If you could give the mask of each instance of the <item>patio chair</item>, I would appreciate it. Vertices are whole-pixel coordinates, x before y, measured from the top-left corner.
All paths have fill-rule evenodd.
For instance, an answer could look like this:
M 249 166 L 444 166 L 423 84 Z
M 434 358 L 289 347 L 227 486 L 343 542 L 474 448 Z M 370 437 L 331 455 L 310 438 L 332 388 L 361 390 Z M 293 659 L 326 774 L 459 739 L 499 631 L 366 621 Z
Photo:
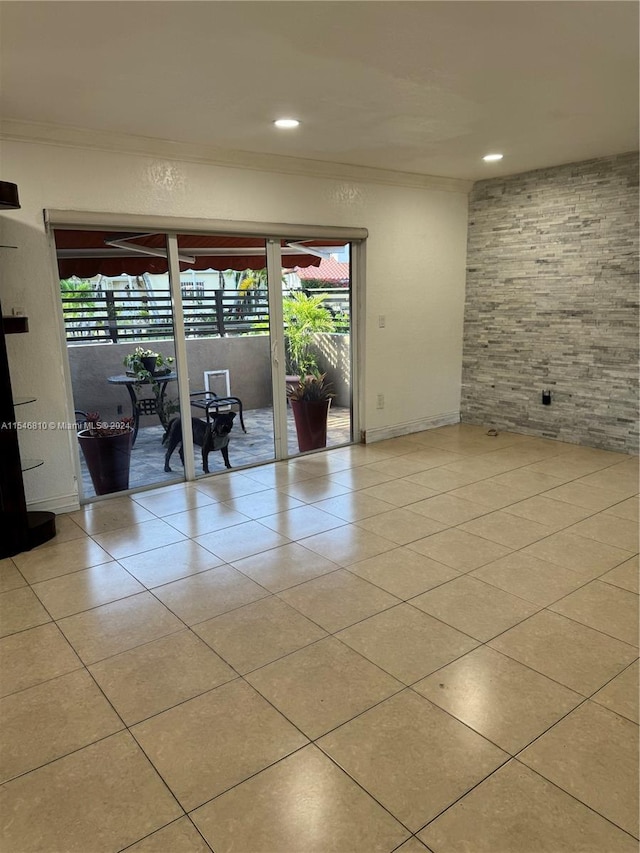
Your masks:
M 191 402 L 191 406 L 205 411 L 207 421 L 210 421 L 210 411 L 218 412 L 222 407 L 228 407 L 237 406 L 240 423 L 243 431 L 247 432 L 243 418 L 243 406 L 241 400 L 235 396 L 220 396 L 213 392 L 206 389 L 190 393 Z

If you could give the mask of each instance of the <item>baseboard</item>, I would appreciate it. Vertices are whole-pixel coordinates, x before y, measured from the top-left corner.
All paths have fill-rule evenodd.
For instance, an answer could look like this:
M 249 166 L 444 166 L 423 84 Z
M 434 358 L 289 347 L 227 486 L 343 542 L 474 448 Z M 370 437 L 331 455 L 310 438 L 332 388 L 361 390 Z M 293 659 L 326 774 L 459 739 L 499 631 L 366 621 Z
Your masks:
M 63 495 L 57 497 L 28 503 L 27 508 L 30 511 L 48 511 L 57 514 L 61 514 L 75 511 L 80 508 L 79 500 L 77 495 Z
M 386 427 L 370 429 L 364 432 L 364 442 L 368 444 L 392 438 L 399 437 L 443 426 L 460 423 L 460 411 L 455 411 L 438 415 L 415 421 L 407 422 Z

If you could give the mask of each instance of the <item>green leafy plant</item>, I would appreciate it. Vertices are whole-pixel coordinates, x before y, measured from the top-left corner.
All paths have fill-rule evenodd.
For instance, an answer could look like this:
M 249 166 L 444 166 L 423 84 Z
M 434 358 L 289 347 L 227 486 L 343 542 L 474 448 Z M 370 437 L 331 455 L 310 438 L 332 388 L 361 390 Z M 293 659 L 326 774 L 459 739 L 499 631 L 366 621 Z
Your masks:
M 326 381 L 326 374 L 311 374 L 304 377 L 295 385 L 288 386 L 287 391 L 288 399 L 296 401 L 319 402 L 332 399 L 335 395 L 333 391 L 333 384 Z
M 123 360 L 123 363 L 130 374 L 134 375 L 142 380 L 147 380 L 153 377 L 154 373 L 170 372 L 174 359 L 175 358 L 138 346 L 133 352 L 126 355 Z M 153 371 L 149 370 L 149 366 L 153 366 Z M 153 362 L 149 361 L 152 359 L 156 360 Z
M 315 334 L 335 331 L 335 324 L 331 312 L 323 304 L 326 294 L 318 294 L 309 296 L 303 292 L 294 292 L 283 299 L 284 330 L 286 349 L 286 371 L 288 375 L 297 375 L 304 377 L 308 374 L 318 374 L 317 358 L 312 348 Z

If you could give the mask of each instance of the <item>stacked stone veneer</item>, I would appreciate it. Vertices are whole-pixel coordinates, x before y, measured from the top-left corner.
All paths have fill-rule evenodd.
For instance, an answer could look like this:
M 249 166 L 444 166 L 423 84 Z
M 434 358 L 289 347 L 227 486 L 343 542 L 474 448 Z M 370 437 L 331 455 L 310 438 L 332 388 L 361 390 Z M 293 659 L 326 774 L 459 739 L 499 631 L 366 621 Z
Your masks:
M 619 451 L 638 453 L 638 155 L 633 153 L 541 170 L 475 184 L 470 197 L 461 412 L 462 421 Z M 552 405 L 541 405 L 541 390 L 551 389 Z

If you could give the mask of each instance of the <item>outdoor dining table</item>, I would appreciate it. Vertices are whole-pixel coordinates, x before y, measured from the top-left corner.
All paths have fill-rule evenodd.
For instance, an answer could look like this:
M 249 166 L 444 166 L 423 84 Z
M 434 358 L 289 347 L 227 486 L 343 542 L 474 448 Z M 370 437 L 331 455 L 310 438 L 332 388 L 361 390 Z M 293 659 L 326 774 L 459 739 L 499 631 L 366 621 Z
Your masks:
M 165 429 L 168 425 L 164 405 L 165 394 L 168 383 L 177 380 L 177 372 L 164 373 L 145 379 L 141 379 L 136 376 L 123 374 L 108 377 L 108 383 L 126 387 L 130 397 L 132 406 L 133 428 L 133 437 L 132 444 L 135 444 L 139 426 L 140 415 L 158 415 L 160 422 Z M 151 397 L 142 396 L 142 386 L 146 385 L 151 385 L 154 393 Z

